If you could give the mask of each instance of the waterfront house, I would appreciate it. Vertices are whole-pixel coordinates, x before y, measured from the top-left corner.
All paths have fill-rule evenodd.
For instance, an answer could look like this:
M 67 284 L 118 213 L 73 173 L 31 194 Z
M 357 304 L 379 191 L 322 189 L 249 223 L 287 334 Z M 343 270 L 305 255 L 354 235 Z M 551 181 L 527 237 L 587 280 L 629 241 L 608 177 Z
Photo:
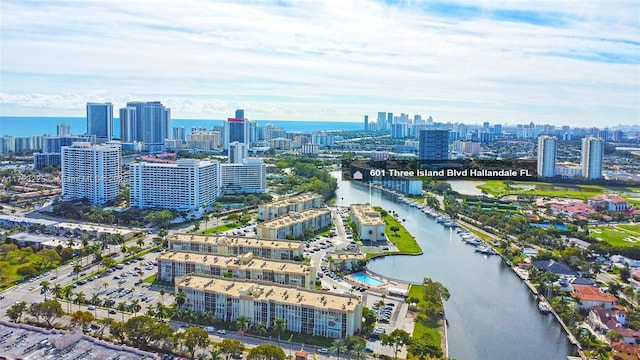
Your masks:
M 627 344 L 623 342 L 615 342 L 611 344 L 612 354 L 614 359 L 627 360 L 636 360 L 640 359 L 640 347 L 635 346 Z
M 548 260 L 541 260 L 533 261 L 532 265 L 540 270 L 545 270 L 555 274 L 569 276 L 577 277 L 578 273 L 571 268 L 570 266 L 563 263 L 559 263 L 552 259 Z
M 626 211 L 629 206 L 628 202 L 623 198 L 619 196 L 615 195 L 598 195 L 589 199 L 588 202 L 589 205 L 596 209 L 601 209 L 611 211 Z
M 625 311 L 616 308 L 609 310 L 601 306 L 597 306 L 589 310 L 589 314 L 586 320 L 589 325 L 595 330 L 605 334 L 615 328 L 620 328 L 625 326 L 627 322 Z
M 578 285 L 573 285 L 574 290 L 570 295 L 577 300 L 577 305 L 579 310 L 588 309 L 599 306 L 603 307 L 608 310 L 611 310 L 616 304 L 618 299 L 614 295 L 601 292 L 599 288 L 594 286 Z
M 621 341 L 627 344 L 636 345 L 640 344 L 640 331 L 639 331 L 624 327 L 618 327 L 611 329 L 611 330 L 621 335 Z

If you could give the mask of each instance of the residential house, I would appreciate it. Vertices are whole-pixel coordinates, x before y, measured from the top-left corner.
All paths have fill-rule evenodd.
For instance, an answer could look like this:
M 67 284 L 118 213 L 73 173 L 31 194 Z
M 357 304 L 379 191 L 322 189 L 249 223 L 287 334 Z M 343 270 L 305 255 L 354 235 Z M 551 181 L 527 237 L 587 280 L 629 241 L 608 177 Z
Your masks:
M 603 293 L 598 287 L 582 285 L 573 285 L 574 290 L 570 295 L 577 300 L 578 309 L 590 309 L 594 307 L 601 306 L 610 311 L 617 303 L 617 297 L 611 294 Z

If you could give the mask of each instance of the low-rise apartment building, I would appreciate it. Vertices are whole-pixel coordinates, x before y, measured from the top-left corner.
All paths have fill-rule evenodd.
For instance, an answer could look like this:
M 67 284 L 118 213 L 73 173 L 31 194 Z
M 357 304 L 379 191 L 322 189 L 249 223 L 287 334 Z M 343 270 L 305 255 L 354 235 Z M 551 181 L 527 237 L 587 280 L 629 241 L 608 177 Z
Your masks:
M 268 239 L 285 239 L 290 238 L 292 239 L 299 238 L 306 234 L 312 235 L 323 229 L 328 228 L 331 224 L 331 211 L 327 209 L 312 209 L 297 213 L 291 213 L 287 216 L 259 224 L 256 228 L 258 237 Z
M 187 275 L 176 282 L 175 290 L 184 292 L 186 296 L 185 307 L 193 309 L 197 313 L 211 312 L 218 318 L 228 322 L 233 322 L 241 316 L 248 318 L 251 324 L 263 323 L 268 327 L 273 326 L 276 318 L 284 318 L 288 331 L 333 338 L 345 338 L 358 332 L 362 324 L 362 304 L 358 298 L 347 295 L 342 295 L 263 282 L 254 282 L 245 280 Z
M 251 253 L 258 257 L 266 259 L 281 260 L 292 260 L 303 257 L 304 245 L 299 241 L 259 239 L 246 237 L 222 235 L 206 235 L 184 234 L 177 233 L 171 236 L 168 241 L 169 249 L 177 251 L 188 251 L 221 255 L 236 256 Z
M 258 220 L 263 221 L 268 221 L 285 216 L 292 212 L 299 212 L 315 208 L 320 208 L 322 204 L 322 196 L 315 193 L 304 193 L 299 195 L 264 204 L 259 205 L 258 210 Z
M 350 217 L 356 226 L 356 230 L 361 240 L 368 241 L 386 241 L 385 230 L 385 223 L 381 216 L 380 212 L 376 210 L 368 204 L 353 204 L 350 208 Z
M 218 255 L 183 252 L 165 252 L 158 256 L 158 269 L 157 280 L 174 283 L 175 279 L 190 273 L 198 275 L 211 275 L 252 280 L 260 280 L 288 285 L 292 285 L 305 288 L 315 288 L 316 272 L 314 267 L 301 262 L 275 261 L 256 258 L 250 253 L 237 256 L 222 256 Z

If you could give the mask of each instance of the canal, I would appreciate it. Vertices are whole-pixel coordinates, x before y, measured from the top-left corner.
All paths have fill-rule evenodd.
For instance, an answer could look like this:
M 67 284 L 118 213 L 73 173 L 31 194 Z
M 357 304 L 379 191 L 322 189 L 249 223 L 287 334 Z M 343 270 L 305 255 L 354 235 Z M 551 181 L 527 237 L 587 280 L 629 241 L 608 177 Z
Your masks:
M 564 359 L 571 353 L 571 346 L 560 326 L 551 315 L 545 315 L 539 312 L 535 300 L 524 284 L 497 256 L 491 257 L 475 253 L 472 247 L 462 242 L 458 234 L 433 221 L 417 209 L 395 201 L 396 197 L 373 188 L 371 198 L 373 205 L 396 211 L 410 233 L 416 237 L 424 253 L 420 256 L 391 256 L 374 260 L 367 265 L 372 271 L 392 278 L 420 283 L 425 276 L 440 282 L 450 290 L 451 298 L 445 304 L 445 310 L 448 321 L 450 356 L 458 360 L 479 359 Z M 353 203 L 367 203 L 370 197 L 368 188 L 338 179 L 337 204 L 343 206 Z M 338 178 L 339 172 L 332 175 Z

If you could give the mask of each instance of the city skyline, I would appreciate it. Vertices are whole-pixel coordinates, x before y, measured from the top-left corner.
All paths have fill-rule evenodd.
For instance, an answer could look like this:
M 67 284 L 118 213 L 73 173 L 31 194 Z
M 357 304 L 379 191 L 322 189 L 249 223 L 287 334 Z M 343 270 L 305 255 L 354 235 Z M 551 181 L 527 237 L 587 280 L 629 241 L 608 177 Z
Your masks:
M 86 102 L 110 102 L 117 106 L 130 101 L 159 100 L 182 118 L 225 118 L 237 108 L 244 108 L 252 119 L 362 121 L 365 114 L 374 120 L 377 111 L 419 114 L 439 122 L 544 123 L 593 127 L 603 123 L 632 125 L 639 123 L 640 25 L 637 20 L 640 4 L 632 1 L 597 3 L 576 7 L 574 2 L 398 2 L 394 1 L 312 2 L 263 2 L 248 4 L 194 1 L 174 5 L 166 3 L 152 7 L 140 2 L 37 3 L 2 1 L 1 33 L 3 87 L 0 96 L 0 116 L 82 116 Z M 97 17 L 110 21 L 94 22 Z

